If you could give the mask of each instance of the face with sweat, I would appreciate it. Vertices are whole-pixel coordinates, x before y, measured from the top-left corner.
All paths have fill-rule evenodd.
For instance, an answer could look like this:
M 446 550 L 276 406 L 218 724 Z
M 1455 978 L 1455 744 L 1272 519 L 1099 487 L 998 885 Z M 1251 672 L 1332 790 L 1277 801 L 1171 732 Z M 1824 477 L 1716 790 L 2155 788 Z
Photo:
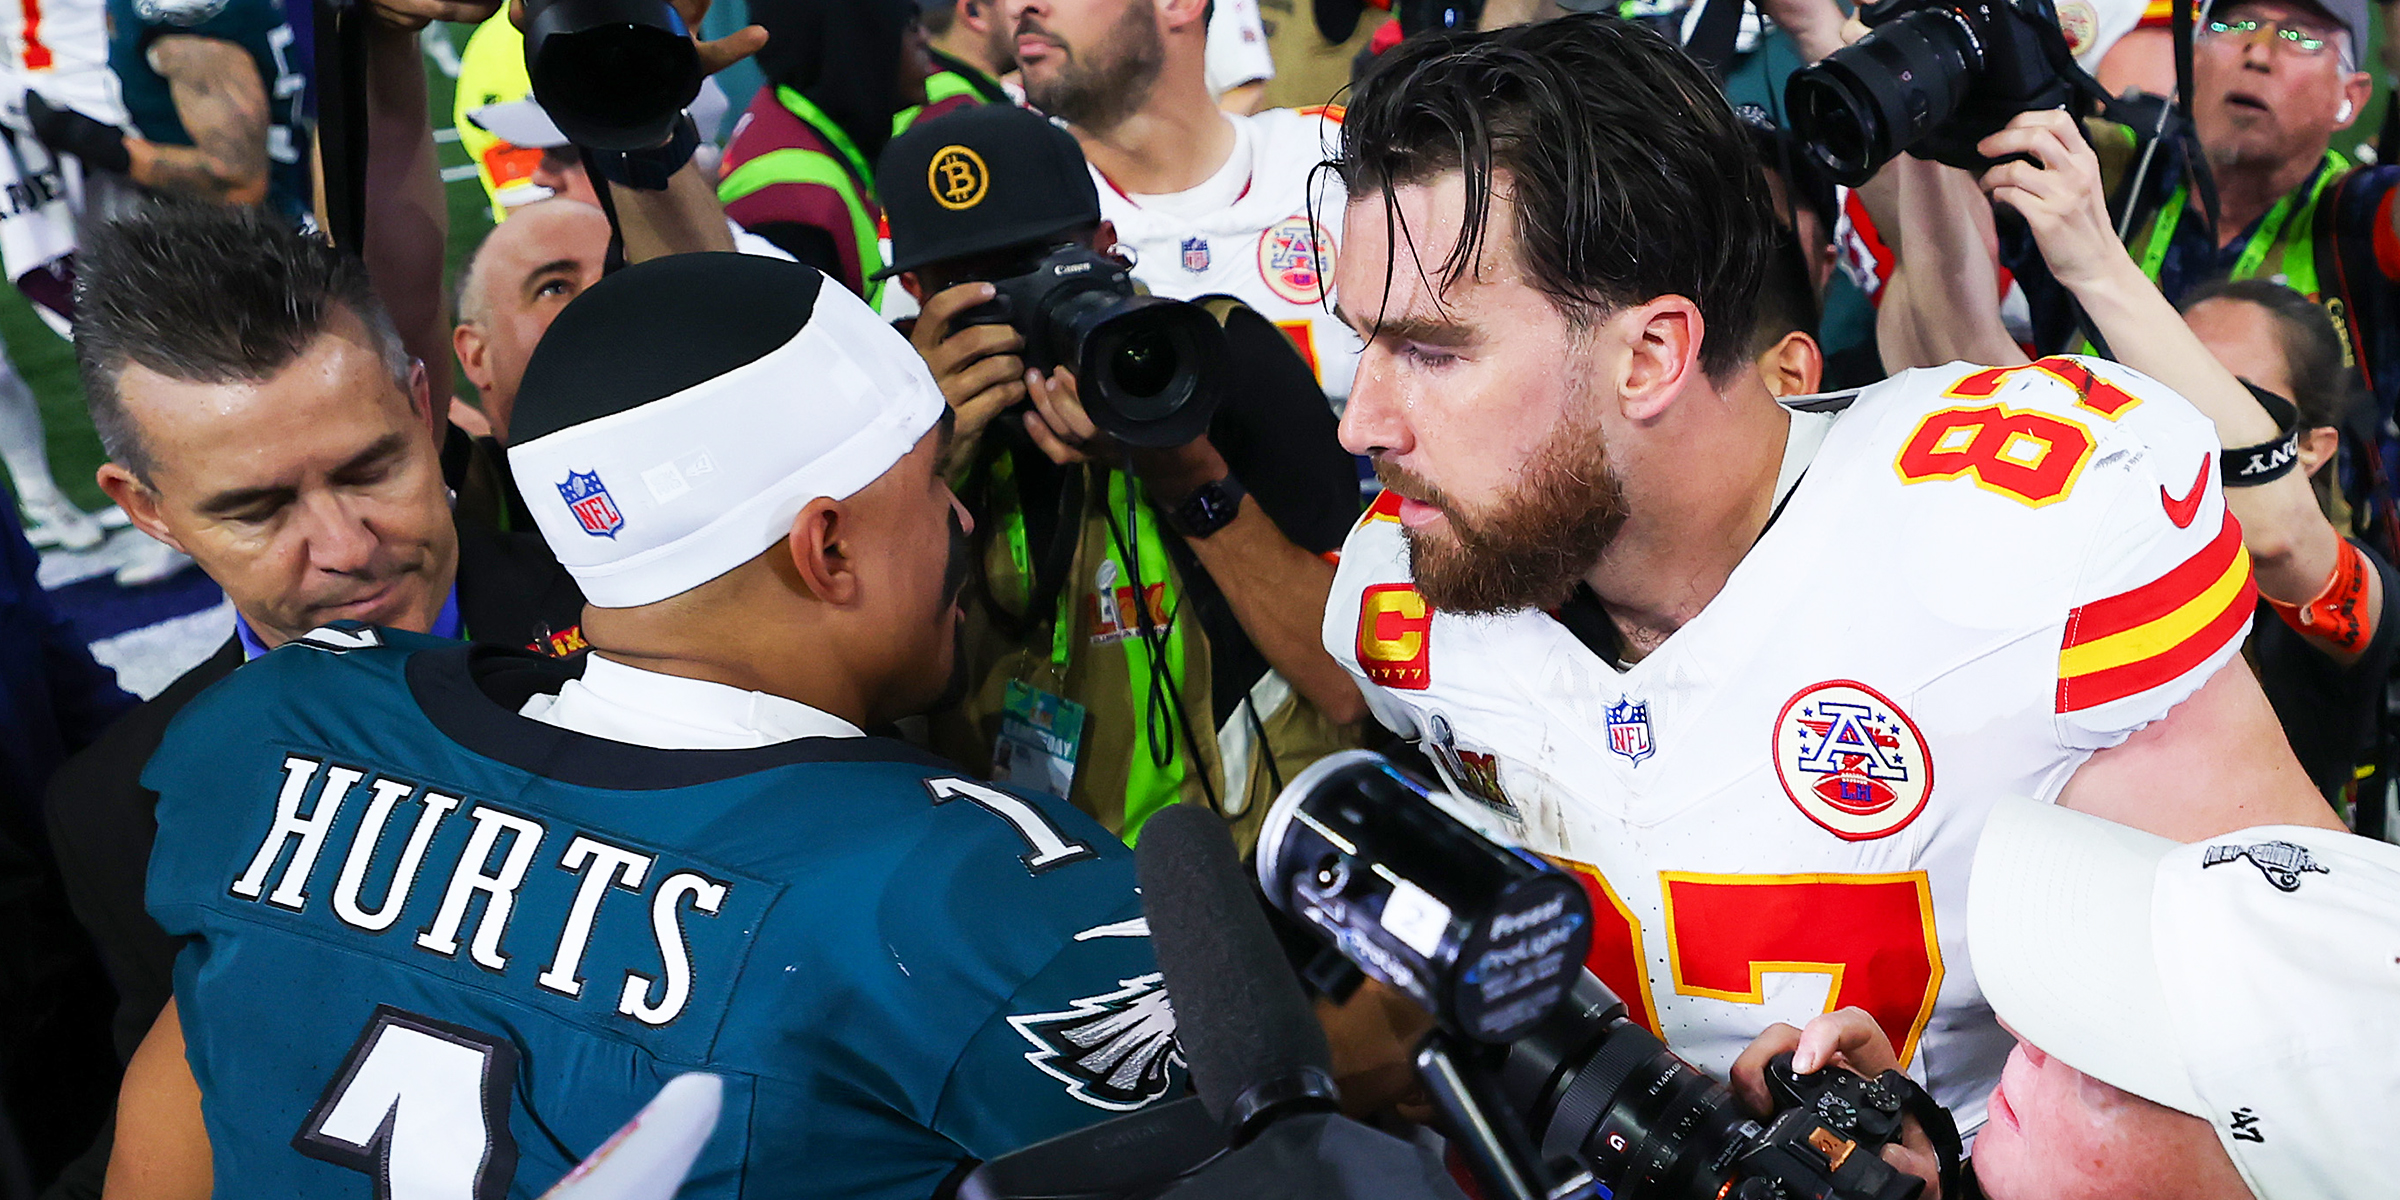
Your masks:
M 962 621 L 958 604 L 970 564 L 968 536 L 974 524 L 938 469 L 953 433 L 948 411 L 903 458 L 845 503 L 853 565 L 859 576 L 861 607 L 879 659 L 889 666 L 892 682 L 881 697 L 886 711 L 871 714 L 871 720 L 886 721 L 929 710 L 957 686 L 961 662 L 957 647 Z
M 1595 357 L 1593 327 L 1580 328 L 1532 281 L 1519 262 L 1506 174 L 1498 176 L 1479 259 L 1454 279 L 1444 280 L 1443 263 L 1463 230 L 1465 176 L 1452 169 L 1420 182 L 1354 196 L 1345 212 L 1344 245 L 1335 280 L 1347 320 L 1367 343 L 1340 431 L 1345 448 L 1372 457 L 1383 485 L 1403 498 L 1399 514 L 1411 552 L 1412 572 L 1425 599 L 1441 609 L 1471 614 L 1557 604 L 1598 560 L 1628 517 L 1625 495 L 1607 453 L 1602 372 L 1583 369 Z
M 1015 56 L 1029 100 L 1035 108 L 1085 129 L 1110 129 L 1143 106 L 1165 62 L 1165 50 L 1158 8 L 1153 0 L 1007 0 L 1005 12 L 1014 34 Z
M 222 382 L 180 380 L 132 362 L 117 377 L 118 392 L 148 463 L 146 479 L 119 462 L 102 467 L 101 484 L 142 530 L 190 555 L 225 592 L 262 640 L 274 646 L 334 620 L 350 619 L 420 631 L 429 630 L 447 599 L 456 570 L 457 550 L 421 373 L 404 386 L 364 322 L 344 310 L 296 358 L 263 380 Z

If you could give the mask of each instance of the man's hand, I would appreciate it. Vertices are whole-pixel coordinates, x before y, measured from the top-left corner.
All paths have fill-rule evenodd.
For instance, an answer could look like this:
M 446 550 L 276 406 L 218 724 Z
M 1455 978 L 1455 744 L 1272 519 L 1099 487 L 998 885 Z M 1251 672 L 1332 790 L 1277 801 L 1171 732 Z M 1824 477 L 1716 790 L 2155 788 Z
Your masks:
M 125 132 L 71 108 L 54 108 L 36 91 L 25 92 L 24 105 L 28 125 L 42 145 L 54 153 L 75 155 L 89 168 L 124 174 L 130 171 L 130 159 Z
M 1846 1069 L 1869 1079 L 1901 1065 L 1886 1035 L 1865 1010 L 1850 1006 L 1813 1019 L 1803 1030 L 1779 1023 L 1769 1027 L 1735 1061 L 1729 1082 L 1736 1097 L 1753 1115 L 1762 1118 L 1772 1115 L 1772 1101 L 1765 1082 L 1765 1068 L 1775 1055 L 1790 1052 L 1794 1071 L 1804 1073 L 1829 1068 Z M 1903 1121 L 1901 1143 L 1883 1147 L 1882 1157 L 1895 1168 L 1927 1182 L 1921 1200 L 1939 1200 L 1939 1159 L 1928 1137 L 1912 1117 Z
M 466 24 L 479 24 L 500 9 L 500 0 L 369 0 L 369 8 L 381 22 L 394 28 L 414 32 L 436 20 Z
M 1096 460 L 1114 463 L 1130 459 L 1133 471 L 1150 491 L 1152 500 L 1171 508 L 1202 486 L 1227 475 L 1230 469 L 1205 434 L 1179 446 L 1164 448 L 1129 448 L 1098 428 L 1081 402 L 1074 373 L 1062 367 L 1046 376 L 1028 369 L 1025 380 L 1035 408 L 1025 417 L 1027 431 L 1047 456 L 1059 464 Z
M 1758 6 L 1762 15 L 1779 27 L 1790 37 L 1803 60 L 1812 63 L 1844 45 L 1847 40 L 1842 32 L 1847 17 L 1834 0 L 1760 0 Z
M 955 417 L 955 435 L 951 444 L 953 461 L 943 465 L 947 472 L 969 457 L 981 433 L 999 414 L 1027 397 L 1026 369 L 1020 354 L 1023 338 L 1008 324 L 952 325 L 961 312 L 992 299 L 996 290 L 987 282 L 969 282 L 949 288 L 928 298 L 911 332 L 911 342 L 932 373 Z
M 2030 155 L 2037 162 L 2007 161 L 1984 171 L 1979 184 L 1993 201 L 2011 206 L 2025 218 L 2052 273 L 2071 290 L 2117 266 L 2126 257 L 2110 222 L 2097 159 L 2071 115 L 2056 109 L 2021 114 L 1977 146 L 1978 152 L 1993 159 L 2015 154 Z

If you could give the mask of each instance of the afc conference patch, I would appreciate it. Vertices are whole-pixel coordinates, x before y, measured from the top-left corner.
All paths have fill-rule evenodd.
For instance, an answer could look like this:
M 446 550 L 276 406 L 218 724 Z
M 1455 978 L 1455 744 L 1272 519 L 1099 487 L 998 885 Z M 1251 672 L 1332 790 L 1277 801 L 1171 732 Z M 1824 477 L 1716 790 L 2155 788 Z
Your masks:
M 570 472 L 566 480 L 554 485 L 583 530 L 589 535 L 614 538 L 626 523 L 623 516 L 596 472 Z
M 1263 232 L 1258 243 L 1258 265 L 1263 282 L 1278 297 L 1294 305 L 1314 305 L 1323 302 L 1325 281 L 1334 271 L 1334 243 L 1304 212 L 1274 223 Z
M 1923 810 L 1930 795 L 1933 769 L 1923 736 L 1896 703 L 1865 685 L 1847 679 L 1817 683 L 1794 694 L 1777 717 L 1773 733 L 1774 767 L 1788 796 L 1808 819 L 1846 841 L 1862 841 L 1885 837 L 1905 827 Z

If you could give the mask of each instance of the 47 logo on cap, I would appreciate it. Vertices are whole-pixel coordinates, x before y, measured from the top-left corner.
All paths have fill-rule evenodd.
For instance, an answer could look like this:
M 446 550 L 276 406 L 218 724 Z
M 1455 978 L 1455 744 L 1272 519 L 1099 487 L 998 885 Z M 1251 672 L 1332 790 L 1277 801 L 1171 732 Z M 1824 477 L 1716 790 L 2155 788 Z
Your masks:
M 567 479 L 555 486 L 584 531 L 590 535 L 614 538 L 625 524 L 624 518 L 596 472 L 570 472 Z
M 1429 659 L 1430 607 L 1421 595 L 1409 584 L 1378 584 L 1367 587 L 1362 596 L 1356 650 L 1362 670 L 1369 680 L 1390 689 L 1424 690 L 1430 686 Z

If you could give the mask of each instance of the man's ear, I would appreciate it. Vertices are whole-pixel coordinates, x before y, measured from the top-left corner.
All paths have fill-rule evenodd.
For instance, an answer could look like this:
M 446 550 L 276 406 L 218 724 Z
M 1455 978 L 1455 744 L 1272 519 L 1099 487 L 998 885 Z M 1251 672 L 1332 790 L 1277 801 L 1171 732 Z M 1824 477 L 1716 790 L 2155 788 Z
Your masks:
M 2339 431 L 2332 427 L 2316 427 L 2303 429 L 2299 443 L 2299 455 L 2303 468 L 2308 475 L 2313 476 L 2334 459 L 2339 447 Z
M 987 33 L 992 29 L 997 0 L 989 4 L 975 0 L 966 0 L 966 4 L 958 4 L 955 20 L 979 35 Z
M 1615 330 L 1627 350 L 1616 380 L 1622 409 L 1628 420 L 1647 421 L 1663 414 L 1688 383 L 1700 373 L 1698 359 L 1705 332 L 1703 318 L 1696 304 L 1686 297 L 1667 295 L 1619 312 L 1602 327 Z
M 126 513 L 132 525 L 149 536 L 180 552 L 189 552 L 171 532 L 161 516 L 160 496 L 130 469 L 114 461 L 102 463 L 95 473 L 96 481 L 104 493 Z
M 1814 338 L 1805 332 L 1795 330 L 1790 332 L 1756 360 L 1759 371 L 1771 395 L 1777 398 L 1811 394 L 1820 390 L 1823 371 L 1823 354 Z
M 2364 71 L 2354 73 L 2343 81 L 2343 105 L 2336 113 L 2336 130 L 2348 129 L 2364 114 L 2372 94 L 2372 76 Z
M 1196 25 L 1204 28 L 1210 0 L 1156 0 L 1158 17 L 1163 32 L 1177 32 Z
M 479 392 L 489 390 L 493 377 L 489 364 L 489 342 L 481 325 L 469 322 L 461 322 L 453 328 L 453 348 L 463 372 Z
M 445 440 L 448 411 L 447 405 L 437 408 L 431 400 L 429 373 L 422 359 L 411 359 L 408 388 L 411 411 L 420 418 L 438 448 Z
M 809 502 L 795 518 L 786 544 L 798 579 L 816 599 L 837 607 L 848 607 L 858 600 L 860 585 L 849 540 L 851 519 L 843 502 L 821 496 Z

